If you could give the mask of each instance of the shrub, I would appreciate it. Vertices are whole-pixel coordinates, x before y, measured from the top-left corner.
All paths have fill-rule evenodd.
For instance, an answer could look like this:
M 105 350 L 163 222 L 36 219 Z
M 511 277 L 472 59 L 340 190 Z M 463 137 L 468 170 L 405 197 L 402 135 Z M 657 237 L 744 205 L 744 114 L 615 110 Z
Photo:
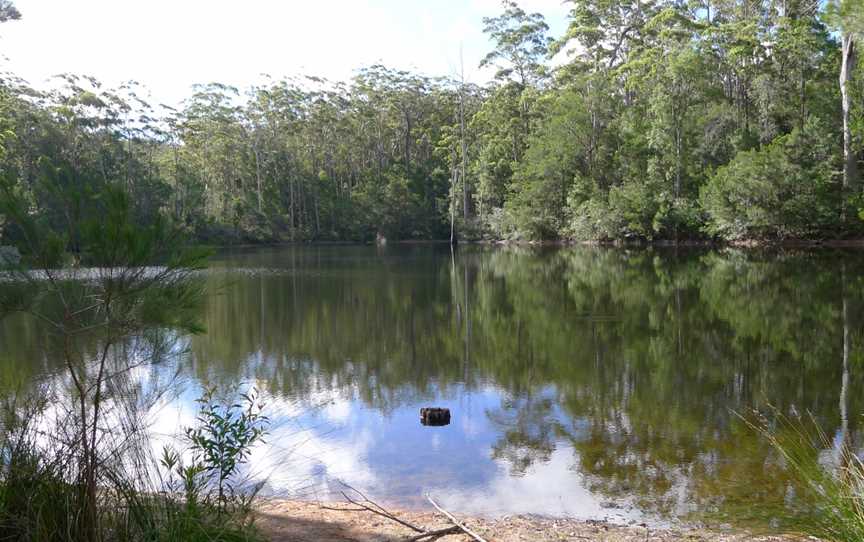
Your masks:
M 610 188 L 607 201 L 597 192 L 588 199 L 581 202 L 577 194 L 570 199 L 571 211 L 567 234 L 573 238 L 587 240 L 601 240 L 635 239 L 646 240 L 691 237 L 698 233 L 702 218 L 700 210 L 685 198 L 674 199 L 659 183 L 641 182 L 630 182 Z
M 701 202 L 708 216 L 706 233 L 729 240 L 809 237 L 824 234 L 838 225 L 838 203 L 830 166 L 832 158 L 824 143 L 808 134 L 796 130 L 791 134 L 777 138 L 770 144 L 758 149 L 739 152 L 729 164 L 718 169 L 701 191 Z
M 198 402 L 200 406 L 197 427 L 186 428 L 185 435 L 189 443 L 193 458 L 191 465 L 185 468 L 185 474 L 202 475 L 206 477 L 201 487 L 212 489 L 207 495 L 207 501 L 214 501 L 221 513 L 228 507 L 246 501 L 243 494 L 237 492 L 236 479 L 240 466 L 248 460 L 252 447 L 264 437 L 266 425 L 270 422 L 261 412 L 262 408 L 255 390 L 242 394 L 242 403 L 223 404 L 215 399 L 215 388 L 208 388 Z M 195 481 L 186 479 L 187 486 Z M 168 463 L 163 460 L 163 464 L 168 468 Z
M 259 486 L 241 487 L 237 468 L 247 460 L 252 448 L 263 436 L 267 418 L 261 414 L 261 405 L 254 392 L 244 395 L 240 404 L 217 402 L 211 389 L 200 399 L 199 423 L 186 432 L 190 461 L 184 465 L 179 452 L 165 448 L 160 463 L 168 472 L 167 478 L 154 480 L 148 467 L 152 462 L 145 434 L 126 434 L 128 438 L 142 439 L 125 460 L 103 464 L 104 475 L 99 490 L 97 530 L 91 534 L 98 540 L 163 542 L 176 541 L 200 542 L 260 541 L 252 521 L 251 502 Z M 3 406 L 0 439 L 0 540 L 73 542 L 87 539 L 80 530 L 82 494 L 74 476 L 76 455 L 45 423 L 49 423 L 43 415 L 47 399 L 36 401 L 29 398 L 25 401 L 8 400 Z M 44 392 L 35 397 L 48 397 Z

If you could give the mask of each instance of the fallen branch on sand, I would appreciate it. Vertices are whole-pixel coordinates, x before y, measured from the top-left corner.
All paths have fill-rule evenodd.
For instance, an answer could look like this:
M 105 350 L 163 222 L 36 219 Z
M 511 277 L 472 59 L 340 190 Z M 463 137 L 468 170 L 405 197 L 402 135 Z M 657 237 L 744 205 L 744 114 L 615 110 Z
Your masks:
M 429 531 L 423 533 L 409 538 L 404 541 L 407 542 L 416 542 L 428 538 L 433 539 L 450 534 L 454 534 L 462 532 L 460 528 L 456 526 L 451 526 L 446 528 Z
M 427 499 L 436 509 L 447 517 L 455 526 L 478 542 L 487 542 L 486 540 L 459 521 L 449 512 L 436 503 L 429 494 L 425 494 Z
M 419 527 L 397 517 L 378 504 L 373 501 L 355 489 L 364 499 L 369 505 L 351 498 L 344 492 L 340 492 L 348 502 L 365 510 L 374 513 L 401 524 L 419 533 L 426 533 L 427 530 Z
M 407 538 L 404 542 L 417 542 L 427 540 L 434 540 L 440 537 L 451 534 L 464 533 L 478 542 L 488 542 L 460 522 L 450 513 L 441 507 L 427 494 L 426 497 L 433 506 L 454 524 L 449 527 L 431 530 L 418 526 L 398 517 L 379 504 L 372 500 L 360 491 L 343 482 L 344 486 L 360 496 L 362 500 L 353 498 L 343 491 L 341 493 L 344 499 L 355 507 L 351 508 L 341 508 L 318 505 L 322 508 L 342 512 L 369 512 L 383 517 L 400 524 L 419 534 Z

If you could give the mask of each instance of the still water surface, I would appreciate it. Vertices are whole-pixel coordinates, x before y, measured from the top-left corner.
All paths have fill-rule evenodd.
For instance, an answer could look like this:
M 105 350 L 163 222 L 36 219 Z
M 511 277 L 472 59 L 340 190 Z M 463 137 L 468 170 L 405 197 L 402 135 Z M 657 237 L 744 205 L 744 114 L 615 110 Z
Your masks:
M 779 528 L 803 514 L 799 492 L 768 445 L 738 417 L 754 412 L 811 413 L 836 446 L 845 441 L 860 450 L 862 402 L 861 318 L 864 307 L 864 253 L 834 250 L 770 252 L 580 248 L 547 249 L 474 247 L 412 246 L 366 247 L 324 246 L 236 250 L 217 254 L 206 276 L 210 292 L 203 320 L 207 333 L 187 339 L 189 355 L 152 371 L 180 372 L 182 387 L 151 414 L 156 436 L 170 435 L 195 418 L 195 399 L 202 384 L 256 386 L 264 393 L 274 422 L 269 442 L 253 456 L 252 469 L 267 480 L 266 493 L 305 498 L 332 498 L 344 481 L 388 502 L 418 504 L 427 491 L 455 510 L 478 513 L 531 513 L 622 521 L 692 520 Z M 52 371 L 52 361 L 39 353 L 39 333 L 25 322 L 12 320 L 0 329 L 1 360 L 34 377 Z M 420 406 L 450 407 L 454 418 L 448 427 L 424 427 L 418 422 Z M 821 454 L 831 463 L 831 442 Z M 22 368 L 19 359 L 39 360 Z

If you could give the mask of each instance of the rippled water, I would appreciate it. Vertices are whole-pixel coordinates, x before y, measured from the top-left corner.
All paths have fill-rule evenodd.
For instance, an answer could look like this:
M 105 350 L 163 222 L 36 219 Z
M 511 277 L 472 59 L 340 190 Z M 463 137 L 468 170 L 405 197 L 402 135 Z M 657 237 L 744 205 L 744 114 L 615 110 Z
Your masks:
M 558 249 L 459 247 L 391 245 L 385 248 L 336 246 L 269 248 L 219 253 L 206 276 L 210 292 L 203 320 L 208 333 L 185 339 L 190 355 L 143 371 L 140 378 L 179 373 L 177 393 L 150 412 L 156 437 L 169 435 L 194 419 L 194 400 L 203 384 L 258 386 L 265 394 L 274 423 L 268 445 L 257 450 L 251 466 L 271 494 L 318 498 L 332 497 L 345 481 L 385 501 L 419 505 L 425 491 L 455 510 L 479 513 L 532 513 L 632 521 L 690 520 L 775 527 L 788 525 L 807 511 L 796 487 L 766 443 L 738 417 L 754 412 L 811 413 L 836 445 L 845 441 L 860 449 L 862 402 L 861 318 L 864 299 L 864 254 L 834 250 L 765 252 L 581 248 Z M 16 317 L 0 327 L 0 369 L 6 379 L 30 380 L 56 371 L 51 355 L 40 350 L 40 331 L 33 323 Z M 448 427 L 426 427 L 419 423 L 420 406 L 449 406 L 454 418 Z

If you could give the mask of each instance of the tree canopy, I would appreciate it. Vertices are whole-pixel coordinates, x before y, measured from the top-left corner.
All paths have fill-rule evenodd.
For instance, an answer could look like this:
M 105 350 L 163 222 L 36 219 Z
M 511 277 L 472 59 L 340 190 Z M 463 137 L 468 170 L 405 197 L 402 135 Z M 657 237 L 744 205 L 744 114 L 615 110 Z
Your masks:
M 570 22 L 563 36 L 552 36 L 542 14 L 525 12 L 514 0 L 504 0 L 501 13 L 482 19 L 492 48 L 480 64 L 493 70 L 490 82 L 479 85 L 374 65 L 359 69 L 350 81 L 336 82 L 308 76 L 275 80 L 243 90 L 216 83 L 196 86 L 179 109 L 148 105 L 136 83 L 109 90 L 92 78 L 64 74 L 54 91 L 37 91 L 10 75 L 0 86 L 0 167 L 29 198 L 34 210 L 58 220 L 72 211 L 42 188 L 49 170 L 55 182 L 85 192 L 100 184 L 119 184 L 129 191 L 141 216 L 164 211 L 201 241 L 368 241 L 379 235 L 401 239 L 447 239 L 452 219 L 460 237 L 495 239 L 635 240 L 832 238 L 861 236 L 864 201 L 857 178 L 864 114 L 857 50 L 862 18 L 857 2 L 714 0 L 570 0 Z M 0 3 L 2 21 L 21 16 L 11 3 Z M 1 240 L 11 244 L 14 232 L 0 229 Z

